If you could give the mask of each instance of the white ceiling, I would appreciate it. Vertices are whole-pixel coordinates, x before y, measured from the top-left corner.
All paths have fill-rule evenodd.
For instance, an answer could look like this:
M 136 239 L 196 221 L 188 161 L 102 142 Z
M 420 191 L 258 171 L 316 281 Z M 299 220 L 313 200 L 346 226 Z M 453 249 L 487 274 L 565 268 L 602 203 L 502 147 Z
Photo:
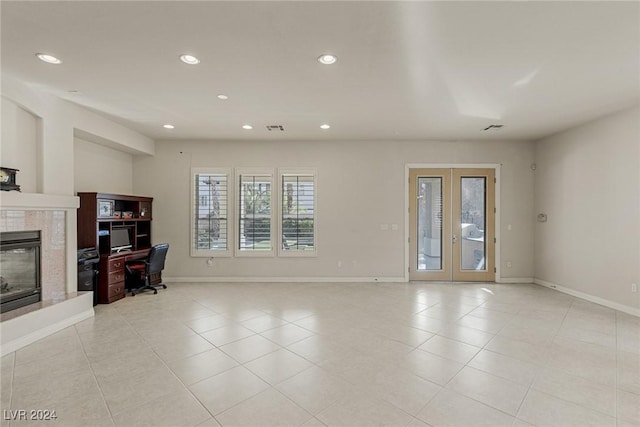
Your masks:
M 17 2 L 1 1 L 2 70 L 4 74 L 104 114 L 154 139 L 407 139 L 536 139 L 638 103 L 640 91 L 640 2 L 285 2 L 143 1 Z M 48 65 L 36 59 L 35 52 L 53 53 L 64 61 L 60 66 Z M 338 62 L 331 66 L 320 65 L 315 59 L 326 51 L 338 55 Z M 201 59 L 200 65 L 190 67 L 177 60 L 181 53 L 191 53 Z M 503 131 L 482 132 L 489 124 L 505 124 Z M 286 132 L 267 132 L 265 125 L 283 125 Z M 170 122 L 177 127 L 169 132 L 161 126 Z M 245 122 L 255 126 L 250 132 L 240 128 Z M 229 96 L 227 102 L 215 98 L 220 92 Z M 320 130 L 321 123 L 330 123 L 331 130 Z

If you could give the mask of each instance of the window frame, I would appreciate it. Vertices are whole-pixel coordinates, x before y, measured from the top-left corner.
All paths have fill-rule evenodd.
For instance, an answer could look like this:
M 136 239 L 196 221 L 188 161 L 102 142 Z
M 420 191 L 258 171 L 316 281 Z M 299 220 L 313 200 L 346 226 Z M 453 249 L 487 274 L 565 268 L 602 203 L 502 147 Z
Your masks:
M 234 206 L 236 215 L 234 217 L 234 253 L 236 257 L 252 257 L 271 258 L 276 256 L 276 248 L 280 243 L 280 239 L 277 234 L 279 229 L 276 219 L 278 216 L 278 203 L 274 203 L 274 199 L 277 200 L 278 192 L 276 184 L 275 171 L 273 168 L 235 168 L 234 195 Z M 240 232 L 240 222 L 241 218 L 240 209 L 240 198 L 242 191 L 240 187 L 241 183 L 241 177 L 245 175 L 248 176 L 268 176 L 271 187 L 270 202 L 270 234 L 271 250 L 256 250 L 240 249 L 240 243 L 241 239 Z
M 225 168 L 208 168 L 191 168 L 190 181 L 190 234 L 189 238 L 190 246 L 190 256 L 196 258 L 229 257 L 233 256 L 234 238 L 234 234 L 232 229 L 229 228 L 233 226 L 234 214 L 234 205 L 232 201 L 234 196 L 234 177 L 231 169 Z M 227 198 L 226 202 L 227 208 L 227 228 L 226 232 L 227 238 L 227 246 L 225 250 L 209 249 L 197 249 L 195 240 L 196 224 L 196 181 L 195 177 L 200 174 L 225 175 L 227 180 Z M 197 200 L 198 206 L 201 200 Z
M 318 212 L 317 208 L 318 204 L 318 176 L 316 168 L 278 168 L 278 216 L 277 220 L 278 234 L 278 257 L 318 257 Z M 314 245 L 313 250 L 308 251 L 304 250 L 285 250 L 283 247 L 282 237 L 283 233 L 282 229 L 284 206 L 282 206 L 283 200 L 283 181 L 286 176 L 309 176 L 313 178 L 313 237 Z

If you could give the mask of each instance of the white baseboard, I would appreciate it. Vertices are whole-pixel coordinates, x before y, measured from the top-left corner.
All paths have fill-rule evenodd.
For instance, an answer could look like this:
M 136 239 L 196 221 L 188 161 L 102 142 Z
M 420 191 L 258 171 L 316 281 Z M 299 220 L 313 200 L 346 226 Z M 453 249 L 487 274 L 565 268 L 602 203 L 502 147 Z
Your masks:
M 635 316 L 640 317 L 640 309 L 621 304 L 569 288 L 560 285 L 555 283 L 546 281 L 541 279 L 535 278 L 533 283 L 546 287 L 595 303 L 616 310 Z
M 534 278 L 532 277 L 522 277 L 520 278 L 500 278 L 496 279 L 496 283 L 507 284 L 530 284 L 534 283 Z
M 405 277 L 328 277 L 263 277 L 233 276 L 225 277 L 221 276 L 199 277 L 167 277 L 162 278 L 165 282 L 184 283 L 205 283 L 209 282 L 216 283 L 222 282 L 241 283 L 270 283 L 281 282 L 285 283 L 298 282 L 307 283 L 311 282 L 320 283 L 354 283 L 369 282 L 392 283 L 407 282 Z M 501 278 L 496 280 L 496 283 L 507 284 L 530 284 L 534 283 L 534 277 L 524 277 L 520 278 Z
M 169 283 L 204 283 L 209 282 L 256 283 L 269 283 L 282 282 L 289 283 L 293 282 L 316 283 L 373 282 L 387 283 L 394 282 L 406 282 L 404 277 L 254 277 L 244 276 L 220 277 L 213 276 L 209 277 L 163 277 L 163 281 Z
M 93 292 L 87 292 L 70 299 L 14 318 L 6 320 L 0 323 L 1 339 L 0 352 L 2 356 L 15 351 L 81 321 L 94 316 L 93 301 Z

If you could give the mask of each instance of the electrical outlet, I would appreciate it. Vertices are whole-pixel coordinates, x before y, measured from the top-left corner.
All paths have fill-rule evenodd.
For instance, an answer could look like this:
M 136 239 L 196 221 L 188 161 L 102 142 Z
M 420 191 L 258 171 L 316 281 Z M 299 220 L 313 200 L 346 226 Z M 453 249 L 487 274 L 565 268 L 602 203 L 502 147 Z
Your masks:
M 512 263 L 511 261 L 507 261 L 506 264 L 507 268 L 512 268 Z
M 632 283 L 631 286 L 631 292 L 636 293 L 637 291 L 637 285 L 636 283 Z

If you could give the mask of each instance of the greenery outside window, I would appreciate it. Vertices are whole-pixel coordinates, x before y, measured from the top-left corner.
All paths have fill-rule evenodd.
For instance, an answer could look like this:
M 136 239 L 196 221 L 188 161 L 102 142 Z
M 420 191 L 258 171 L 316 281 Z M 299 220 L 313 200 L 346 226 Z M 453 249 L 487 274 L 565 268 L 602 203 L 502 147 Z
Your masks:
M 243 256 L 273 256 L 275 246 L 274 233 L 275 227 L 273 214 L 273 170 L 248 170 L 240 169 L 236 171 L 237 189 L 236 197 L 237 203 L 237 217 L 236 222 L 237 232 L 236 255 Z

